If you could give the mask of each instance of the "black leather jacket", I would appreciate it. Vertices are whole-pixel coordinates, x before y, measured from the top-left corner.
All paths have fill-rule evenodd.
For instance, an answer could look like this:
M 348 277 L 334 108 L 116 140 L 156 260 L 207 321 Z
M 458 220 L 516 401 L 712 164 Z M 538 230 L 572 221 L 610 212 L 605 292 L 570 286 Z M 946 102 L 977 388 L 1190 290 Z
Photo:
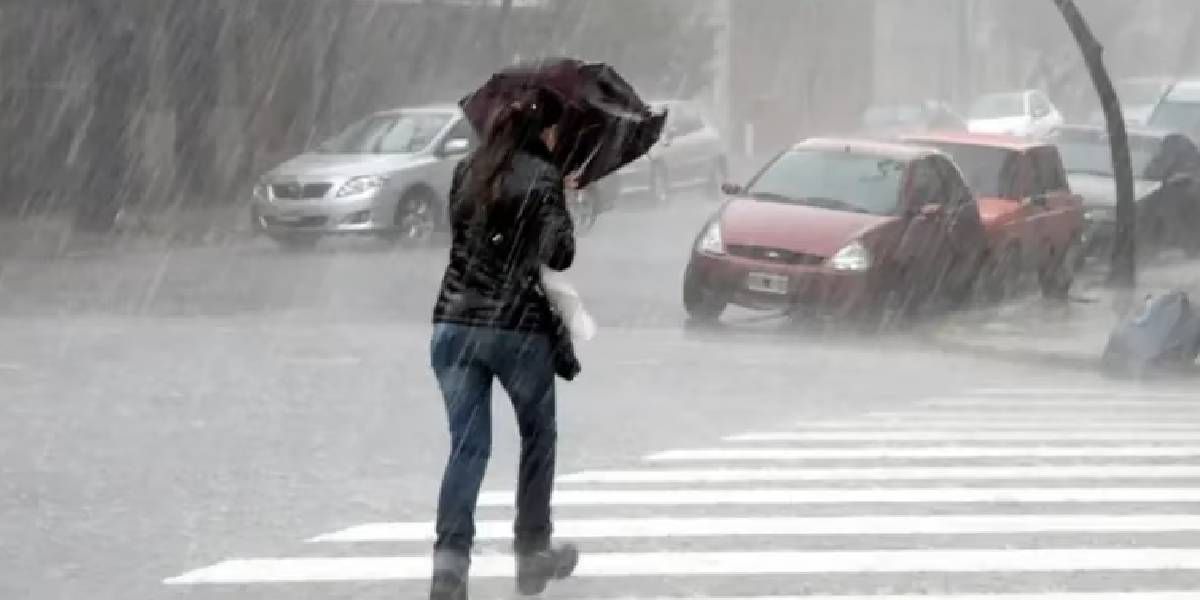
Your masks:
M 574 260 L 575 248 L 573 225 L 566 207 L 562 172 L 551 162 L 550 152 L 539 140 L 528 144 L 514 155 L 510 168 L 503 178 L 500 198 L 492 205 L 482 209 L 472 207 L 465 188 L 468 160 L 461 161 L 456 168 L 449 198 L 449 214 L 452 231 L 450 256 L 434 310 L 433 322 L 551 334 L 555 325 L 549 304 L 541 292 L 538 268 L 542 264 L 559 271 L 569 268 Z

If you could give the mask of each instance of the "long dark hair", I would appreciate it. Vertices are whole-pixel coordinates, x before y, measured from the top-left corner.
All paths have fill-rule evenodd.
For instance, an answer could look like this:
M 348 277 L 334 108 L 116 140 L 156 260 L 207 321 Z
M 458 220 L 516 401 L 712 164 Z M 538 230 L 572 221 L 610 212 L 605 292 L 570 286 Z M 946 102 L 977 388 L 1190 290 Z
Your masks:
M 500 107 L 490 119 L 482 145 L 468 158 L 468 172 L 467 187 L 473 208 L 484 207 L 493 203 L 500 198 L 505 174 L 516 152 L 530 143 L 542 143 L 538 138 L 544 130 L 559 123 L 563 114 L 562 102 L 550 91 L 532 88 L 513 101 Z

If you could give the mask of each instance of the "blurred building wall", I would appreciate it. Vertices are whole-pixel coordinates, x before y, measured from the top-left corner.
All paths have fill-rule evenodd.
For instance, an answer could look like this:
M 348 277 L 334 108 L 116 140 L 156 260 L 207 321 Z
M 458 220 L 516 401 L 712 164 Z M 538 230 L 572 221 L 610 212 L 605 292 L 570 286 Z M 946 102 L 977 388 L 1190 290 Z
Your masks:
M 731 144 L 738 153 L 755 159 L 767 156 L 807 136 L 851 128 L 871 95 L 874 54 L 874 3 L 870 0 L 756 0 L 752 2 L 734 1 L 730 9 L 729 104 Z

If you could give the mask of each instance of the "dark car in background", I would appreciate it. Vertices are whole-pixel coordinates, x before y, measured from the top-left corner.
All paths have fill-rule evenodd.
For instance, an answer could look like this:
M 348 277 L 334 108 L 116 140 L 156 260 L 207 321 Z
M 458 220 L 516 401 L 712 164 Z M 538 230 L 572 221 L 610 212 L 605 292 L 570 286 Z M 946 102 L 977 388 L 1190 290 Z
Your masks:
M 937 100 L 927 100 L 922 102 L 893 104 L 884 104 L 874 105 L 865 110 L 860 121 L 860 129 L 864 132 L 872 134 L 893 134 L 934 130 L 949 131 L 967 131 L 967 123 L 965 118 L 959 115 L 948 102 Z
M 1138 220 L 1136 231 L 1139 247 L 1150 249 L 1179 248 L 1193 254 L 1200 252 L 1200 148 L 1183 134 L 1141 129 L 1128 131 Z M 1058 146 L 1072 189 L 1083 197 L 1085 209 L 1085 256 L 1105 256 L 1110 252 L 1115 230 L 1116 189 L 1108 133 L 1103 127 L 1066 126 L 1052 130 L 1047 139 Z
M 634 162 L 606 179 L 601 189 L 604 202 L 614 202 L 616 196 L 632 196 L 647 197 L 657 204 L 667 204 L 674 194 L 685 191 L 700 191 L 705 197 L 716 200 L 720 198 L 720 187 L 728 171 L 726 150 L 719 131 L 702 113 L 694 103 L 678 100 L 661 100 L 650 103 L 655 111 L 668 110 L 668 116 L 662 137 L 646 156 Z
M 820 313 L 876 324 L 884 316 L 901 316 L 938 299 L 957 304 L 971 294 L 987 244 L 980 216 L 970 191 L 950 159 L 937 150 L 861 140 L 811 139 L 781 153 L 744 187 L 725 186 L 733 198 L 704 226 L 694 244 L 683 287 L 684 306 L 694 321 L 715 321 L 730 304 L 761 310 L 779 309 L 793 315 Z

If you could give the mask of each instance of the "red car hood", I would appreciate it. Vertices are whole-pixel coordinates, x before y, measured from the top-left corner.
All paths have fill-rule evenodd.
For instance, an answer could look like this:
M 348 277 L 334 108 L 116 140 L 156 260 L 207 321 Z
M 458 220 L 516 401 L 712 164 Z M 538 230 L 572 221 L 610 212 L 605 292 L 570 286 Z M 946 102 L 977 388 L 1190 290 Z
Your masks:
M 995 227 L 1000 227 L 1022 218 L 1020 202 L 1011 199 L 991 197 L 977 198 L 977 204 L 985 230 L 992 231 Z
M 783 249 L 793 252 L 823 257 L 831 256 L 848 243 L 870 230 L 894 221 L 895 217 L 890 217 L 824 209 L 815 207 L 751 200 L 736 200 L 727 206 L 721 218 L 722 239 L 726 245 L 748 245 Z

